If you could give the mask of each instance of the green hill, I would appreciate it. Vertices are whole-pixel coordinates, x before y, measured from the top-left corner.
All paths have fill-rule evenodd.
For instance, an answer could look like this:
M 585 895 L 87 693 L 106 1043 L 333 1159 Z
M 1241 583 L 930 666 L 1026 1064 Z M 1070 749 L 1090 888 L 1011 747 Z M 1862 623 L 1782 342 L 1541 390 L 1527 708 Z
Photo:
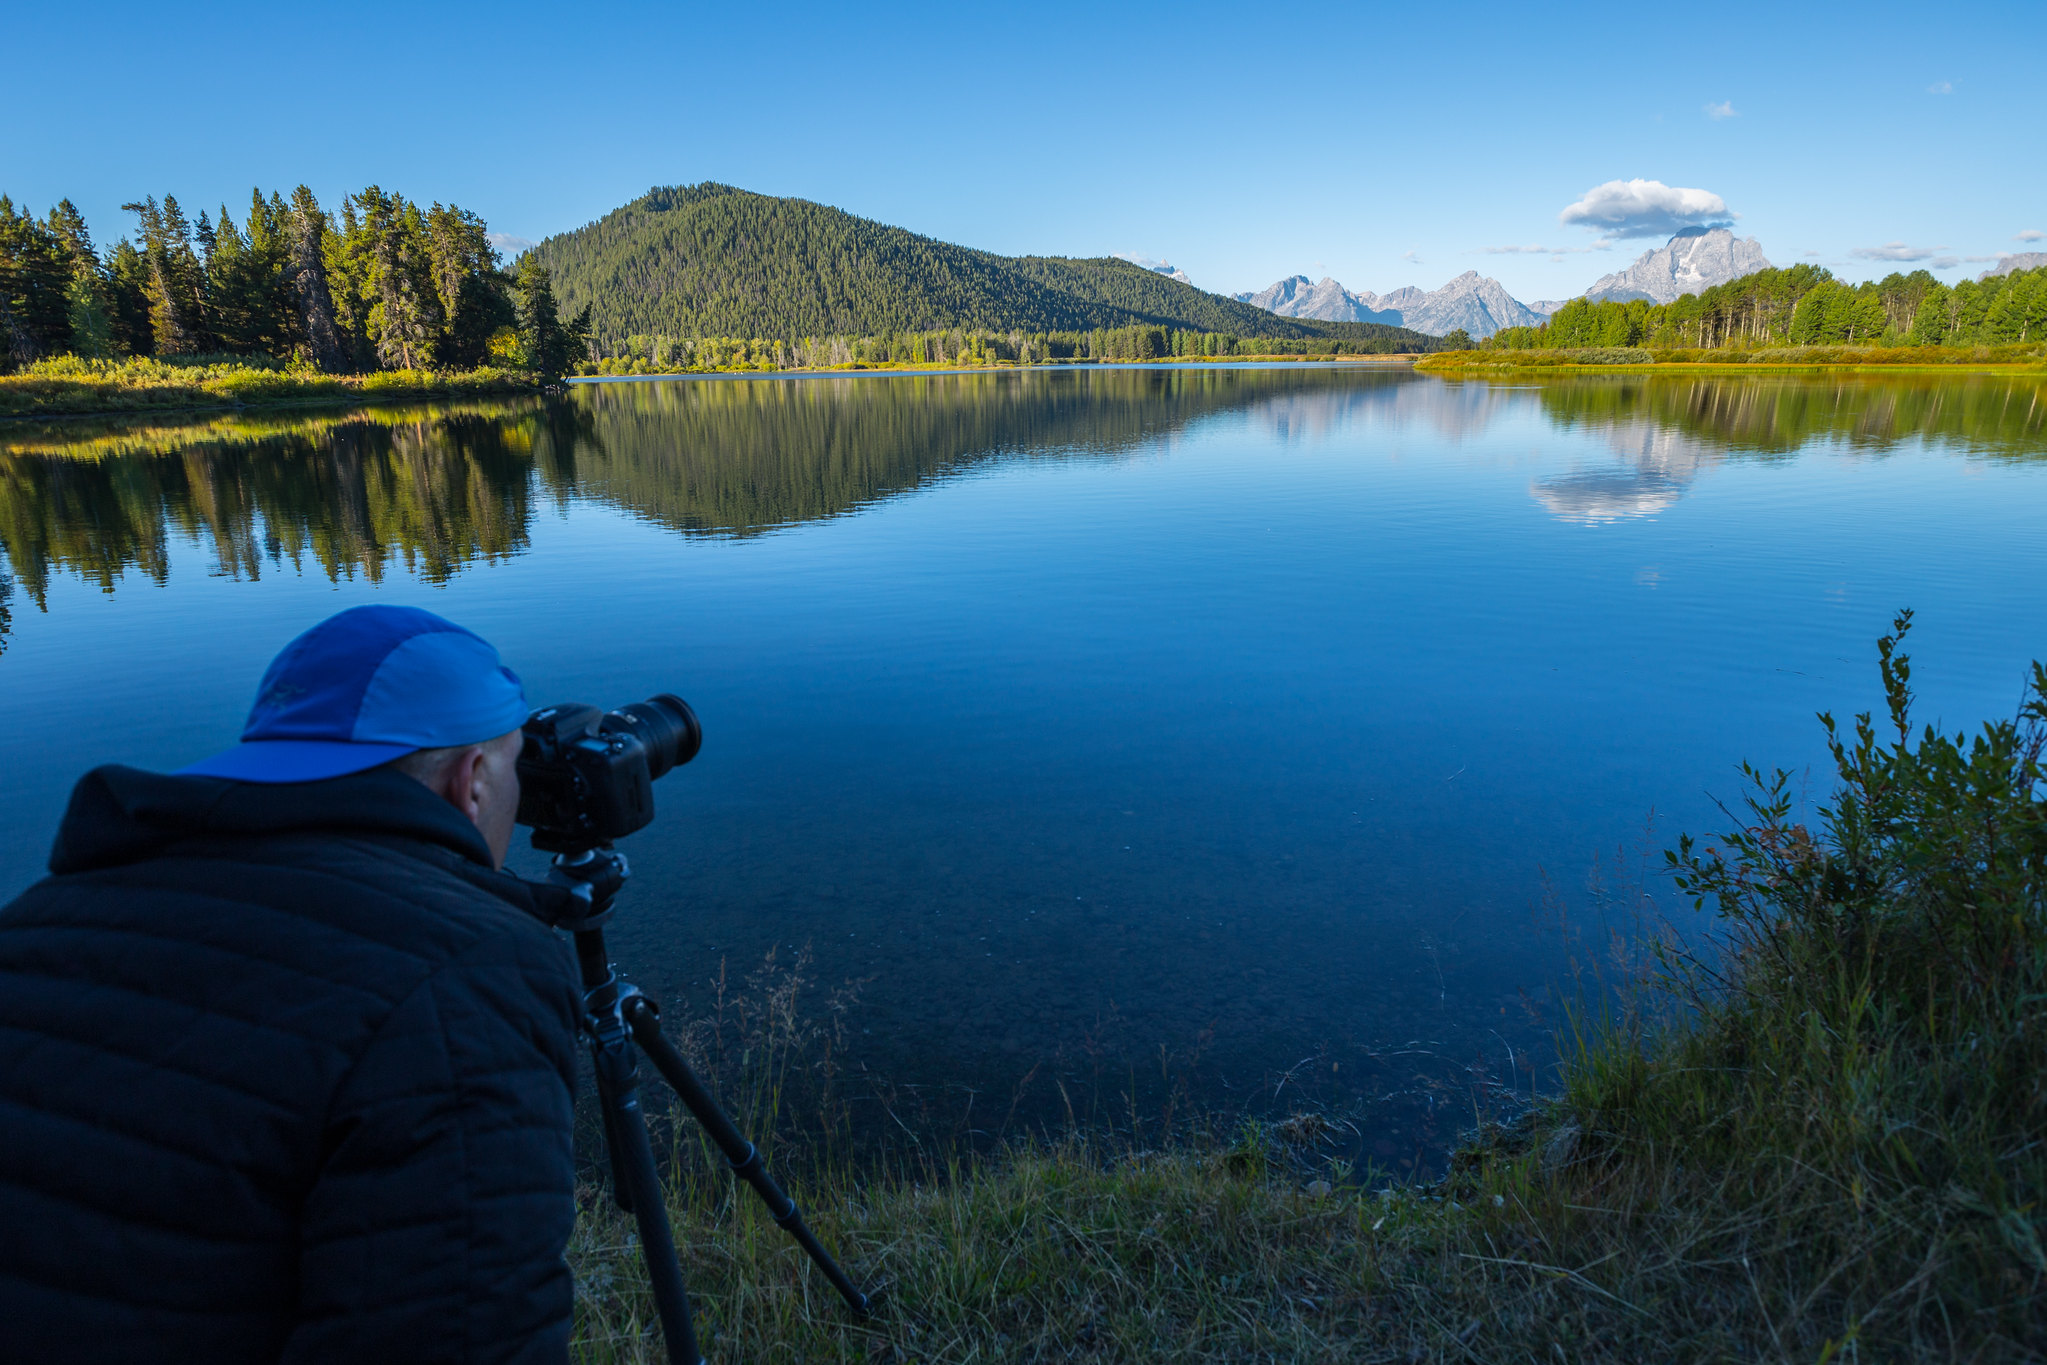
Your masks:
M 959 327 L 1039 333 L 1150 325 L 1250 337 L 1375 339 L 1432 349 L 1431 338 L 1396 327 L 1283 318 L 1115 258 L 1008 257 L 950 244 L 800 199 L 763 196 L 720 184 L 660 188 L 582 228 L 546 239 L 531 251 L 553 274 L 556 293 L 566 311 L 591 307 L 594 336 L 609 343 L 634 335 L 772 337 L 868 336 Z

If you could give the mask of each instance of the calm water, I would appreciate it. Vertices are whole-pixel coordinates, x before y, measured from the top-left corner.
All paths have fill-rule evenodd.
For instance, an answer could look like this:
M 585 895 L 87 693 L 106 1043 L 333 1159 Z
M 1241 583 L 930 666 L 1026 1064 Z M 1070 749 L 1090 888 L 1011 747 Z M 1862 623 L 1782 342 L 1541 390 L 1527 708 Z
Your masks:
M 540 701 L 687 695 L 708 731 L 702 758 L 660 784 L 663 820 L 629 844 L 639 875 L 614 943 L 643 985 L 701 1009 L 715 968 L 810 944 L 821 983 L 863 982 L 849 1021 L 856 1061 L 959 1122 L 998 1124 L 1035 1066 L 1016 1113 L 1044 1116 L 1083 1093 L 1284 1110 L 1299 1093 L 1353 1108 L 1373 1155 L 1390 1160 L 1441 1139 L 1473 1077 L 1525 1090 L 1552 1057 L 1542 1012 L 1564 956 L 1542 913 L 1545 879 L 1582 915 L 1597 862 L 1693 830 L 1717 829 L 1740 759 L 1798 768 L 1824 758 L 1812 713 L 1873 704 L 1873 639 L 1910 604 L 1924 717 L 1961 725 L 2014 708 L 2026 662 L 2047 648 L 2047 392 L 2041 380 L 1584 379 L 1515 386 L 1326 367 L 698 381 L 578 387 L 571 400 L 151 426 L 0 428 L 0 541 L 6 549 L 0 886 L 36 877 L 70 781 L 103 760 L 173 768 L 232 740 L 262 665 L 287 638 L 325 613 L 370 599 L 427 605 L 494 639 Z

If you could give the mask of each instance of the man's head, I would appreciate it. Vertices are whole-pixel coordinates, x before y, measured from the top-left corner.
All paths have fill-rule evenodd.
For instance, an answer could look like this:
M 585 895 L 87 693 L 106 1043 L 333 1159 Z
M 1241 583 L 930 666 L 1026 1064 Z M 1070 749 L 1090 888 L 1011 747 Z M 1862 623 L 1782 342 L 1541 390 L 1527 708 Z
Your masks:
M 520 731 L 515 730 L 484 743 L 424 749 L 391 761 L 390 766 L 414 778 L 469 817 L 483 835 L 496 865 L 502 867 L 509 850 L 519 801 L 519 781 L 515 767 L 525 739 Z
M 418 780 L 465 813 L 479 828 L 499 865 L 508 851 L 518 796 L 519 731 L 529 711 L 520 682 L 485 640 L 437 616 L 415 608 L 375 605 L 342 611 L 301 634 L 279 653 L 265 673 L 238 745 L 183 771 L 263 784 L 318 781 L 389 764 Z

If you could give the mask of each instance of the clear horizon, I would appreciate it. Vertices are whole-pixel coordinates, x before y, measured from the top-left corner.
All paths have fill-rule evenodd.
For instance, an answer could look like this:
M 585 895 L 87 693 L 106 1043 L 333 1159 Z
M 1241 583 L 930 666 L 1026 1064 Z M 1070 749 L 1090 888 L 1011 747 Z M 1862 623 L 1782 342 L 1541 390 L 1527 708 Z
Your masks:
M 1832 6 L 1795 14 L 1754 6 L 1681 13 L 1601 5 L 1557 22 L 1501 5 L 1457 13 L 1251 14 L 1210 6 L 1141 7 L 1080 20 L 935 8 L 892 9 L 884 23 L 833 8 L 697 15 L 619 5 L 574 25 L 549 25 L 537 6 L 501 5 L 489 19 L 380 4 L 281 11 L 234 4 L 193 15 L 119 2 L 82 18 L 44 8 L 17 17 L 17 131 L 0 149 L 0 190 L 36 213 L 69 196 L 103 245 L 134 231 L 125 201 L 172 192 L 190 212 L 243 214 L 250 191 L 309 183 L 328 205 L 369 183 L 474 210 L 505 237 L 537 239 L 583 225 L 656 186 L 709 180 L 816 201 L 950 242 L 1005 253 L 1169 260 L 1203 289 L 1238 294 L 1299 273 L 1382 294 L 1409 284 L 1431 290 L 1469 269 L 1494 277 L 1523 302 L 1569 297 L 1692 222 L 1725 222 L 1782 266 L 1810 260 L 1851 281 L 1924 267 L 1948 282 L 1974 277 L 2002 255 L 2047 248 L 2047 187 L 2023 166 L 2047 18 L 2041 6 L 1964 3 L 1930 26 L 1920 9 Z

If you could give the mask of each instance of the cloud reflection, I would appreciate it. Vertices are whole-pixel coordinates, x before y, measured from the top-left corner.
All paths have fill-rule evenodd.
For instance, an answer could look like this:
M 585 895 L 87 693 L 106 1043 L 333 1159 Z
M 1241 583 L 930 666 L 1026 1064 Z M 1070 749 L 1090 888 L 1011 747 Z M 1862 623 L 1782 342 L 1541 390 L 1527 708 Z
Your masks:
M 1647 421 L 1614 423 L 1600 433 L 1618 459 L 1611 465 L 1579 468 L 1531 482 L 1530 495 L 1560 521 L 1591 525 L 1656 515 L 1683 497 L 1699 474 L 1720 462 L 1723 453 L 1678 430 Z

